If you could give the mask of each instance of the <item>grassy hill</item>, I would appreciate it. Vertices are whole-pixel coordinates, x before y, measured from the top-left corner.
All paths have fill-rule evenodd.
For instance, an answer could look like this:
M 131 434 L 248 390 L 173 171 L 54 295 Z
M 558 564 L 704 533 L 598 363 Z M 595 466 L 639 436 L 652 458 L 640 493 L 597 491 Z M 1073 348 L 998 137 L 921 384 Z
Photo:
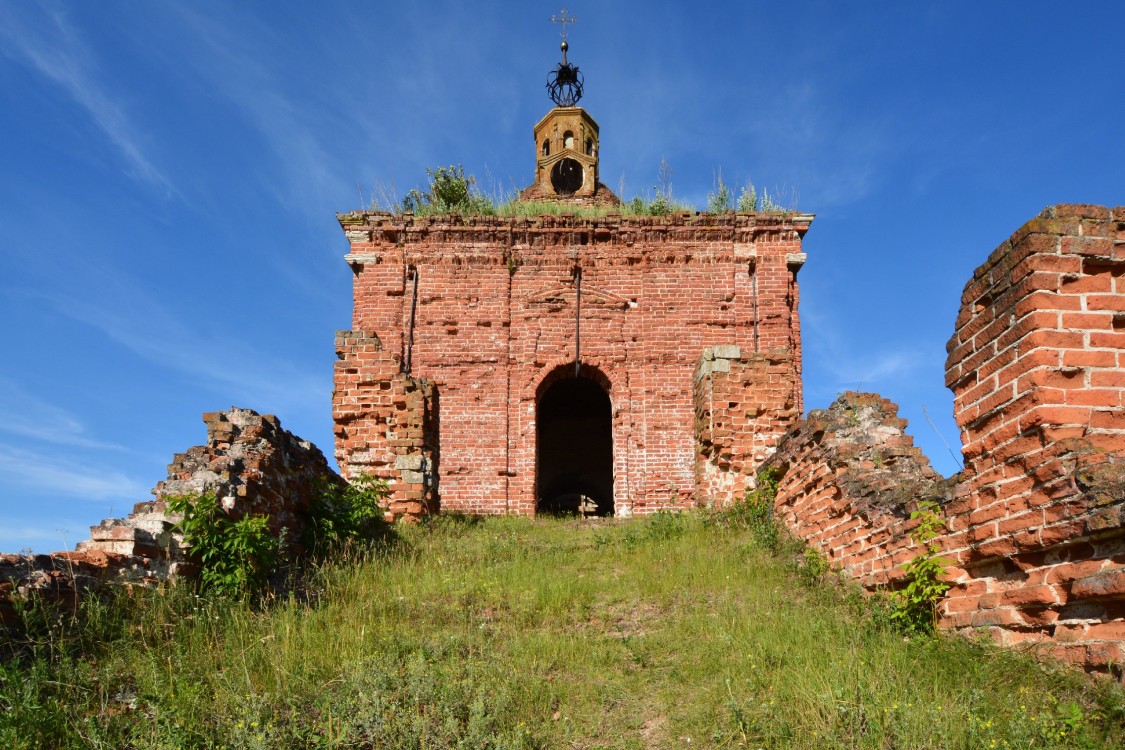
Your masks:
M 79 620 L 29 610 L 36 638 L 9 644 L 19 655 L 0 667 L 0 748 L 206 748 L 1120 748 L 1125 734 L 1125 699 L 1118 687 L 1022 656 L 949 637 L 904 638 L 861 596 L 812 564 L 798 564 L 763 548 L 750 530 L 721 516 L 660 514 L 649 519 L 614 522 L 442 517 L 420 527 L 404 527 L 381 549 L 308 571 L 303 592 L 253 606 L 179 589 L 124 594 L 112 603 L 90 603 Z

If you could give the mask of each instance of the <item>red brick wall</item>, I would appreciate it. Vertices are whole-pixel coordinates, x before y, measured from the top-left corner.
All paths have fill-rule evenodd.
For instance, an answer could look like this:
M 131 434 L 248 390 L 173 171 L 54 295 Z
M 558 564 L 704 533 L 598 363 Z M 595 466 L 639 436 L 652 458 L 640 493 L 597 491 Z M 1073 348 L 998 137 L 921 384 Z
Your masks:
M 800 411 L 800 341 L 795 274 L 804 259 L 800 243 L 811 216 L 770 214 L 678 215 L 670 217 L 555 217 L 513 218 L 448 216 L 429 218 L 362 212 L 339 217 L 351 245 L 348 260 L 355 272 L 353 337 L 375 336 L 383 342 L 387 372 L 401 369 L 432 383 L 440 404 L 434 415 L 441 508 L 474 513 L 534 513 L 536 498 L 536 405 L 547 381 L 573 372 L 577 347 L 583 374 L 604 385 L 612 403 L 615 510 L 620 516 L 691 504 L 696 491 L 693 374 L 704 348 L 730 344 L 747 353 L 785 350 L 789 357 L 782 378 L 792 395 L 789 408 Z M 337 438 L 337 458 L 348 473 L 358 444 L 380 439 L 363 424 L 381 424 L 379 404 L 356 405 L 345 367 L 338 367 L 335 400 L 339 431 L 343 404 L 348 406 L 346 434 Z
M 848 394 L 825 412 L 814 412 L 781 440 L 770 464 L 786 469 L 777 498 L 777 513 L 797 535 L 826 552 L 831 562 L 871 587 L 895 582 L 901 564 L 920 552 L 910 542 L 908 512 L 919 498 L 940 498 L 949 533 L 938 540 L 950 560 L 949 579 L 954 585 L 939 607 L 942 627 L 986 631 L 1002 644 L 1028 644 L 1091 669 L 1121 668 L 1125 657 L 1125 208 L 1064 205 L 1047 209 L 999 247 L 966 285 L 947 363 L 947 382 L 955 397 L 955 416 L 961 429 L 965 467 L 954 488 L 936 478 L 903 431 L 892 404 L 874 396 Z
M 349 480 L 363 473 L 385 480 L 390 491 L 386 512 L 388 519 L 414 518 L 437 509 L 437 446 L 436 395 L 431 382 L 402 373 L 400 360 L 384 349 L 377 336 L 347 331 L 338 333 L 336 343 L 338 358 L 335 368 L 335 391 L 333 409 L 336 452 L 343 476 Z
M 1125 374 L 1125 209 L 1062 204 L 1045 210 L 994 251 L 966 286 L 947 362 L 947 383 L 955 394 L 955 415 L 961 429 L 965 469 L 958 499 L 947 508 L 952 533 L 947 545 L 963 567 L 964 578 L 944 602 L 945 624 L 952 627 L 988 627 L 1001 642 L 1043 641 L 1059 656 L 1078 662 L 1122 661 L 1121 640 L 1125 637 L 1125 534 L 1122 529 L 1125 506 Z
M 765 465 L 783 470 L 775 503 L 776 515 L 796 536 L 823 552 L 834 569 L 845 571 L 868 588 L 891 585 L 903 575 L 898 566 L 918 554 L 909 534 L 916 523 L 908 517 L 922 499 L 942 504 L 952 496 L 953 482 L 941 478 L 905 432 L 906 422 L 897 416 L 897 405 L 875 394 L 849 392 L 840 396 L 827 410 L 814 410 L 780 441 L 777 450 Z
M 772 453 L 780 437 L 798 418 L 798 394 L 792 386 L 793 363 L 787 349 L 780 348 L 767 353 L 745 353 L 737 346 L 725 345 L 706 349 L 697 366 L 694 386 L 696 451 L 695 482 L 697 504 L 726 504 L 741 497 L 753 484 L 755 472 Z

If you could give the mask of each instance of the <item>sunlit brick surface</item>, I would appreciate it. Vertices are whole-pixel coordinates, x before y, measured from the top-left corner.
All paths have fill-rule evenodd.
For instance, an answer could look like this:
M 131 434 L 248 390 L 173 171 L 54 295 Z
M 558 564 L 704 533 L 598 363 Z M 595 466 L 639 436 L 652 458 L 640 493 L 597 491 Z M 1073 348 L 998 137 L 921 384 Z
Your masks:
M 804 260 L 800 245 L 812 216 L 773 214 L 676 215 L 668 217 L 423 218 L 364 212 L 339 216 L 351 247 L 347 258 L 355 274 L 353 330 L 339 334 L 334 402 L 337 458 L 345 475 L 367 472 L 389 479 L 397 503 L 424 503 L 431 489 L 445 511 L 533 514 L 536 508 L 536 405 L 547 384 L 578 371 L 605 387 L 612 404 L 615 513 L 642 514 L 666 507 L 684 507 L 702 499 L 701 490 L 720 492 L 707 500 L 728 501 L 744 480 L 717 481 L 707 466 L 716 450 L 698 431 L 716 414 L 713 403 L 697 414 L 697 364 L 713 347 L 734 347 L 737 390 L 728 381 L 718 417 L 756 434 L 754 446 L 734 446 L 739 455 L 763 455 L 801 408 L 797 271 Z M 432 388 L 430 395 L 412 402 L 387 400 L 387 381 L 398 373 L 417 389 Z M 399 468 L 404 456 L 421 456 L 421 470 Z M 405 446 L 405 428 L 416 442 Z

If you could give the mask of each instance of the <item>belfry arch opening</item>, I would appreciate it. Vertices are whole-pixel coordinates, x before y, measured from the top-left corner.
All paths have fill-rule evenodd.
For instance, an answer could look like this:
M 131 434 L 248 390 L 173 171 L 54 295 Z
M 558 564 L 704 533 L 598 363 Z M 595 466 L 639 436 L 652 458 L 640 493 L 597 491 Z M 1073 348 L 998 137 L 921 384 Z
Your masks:
M 537 403 L 537 513 L 612 516 L 614 508 L 613 489 L 612 406 L 606 390 L 595 379 L 579 376 L 556 380 L 544 390 Z

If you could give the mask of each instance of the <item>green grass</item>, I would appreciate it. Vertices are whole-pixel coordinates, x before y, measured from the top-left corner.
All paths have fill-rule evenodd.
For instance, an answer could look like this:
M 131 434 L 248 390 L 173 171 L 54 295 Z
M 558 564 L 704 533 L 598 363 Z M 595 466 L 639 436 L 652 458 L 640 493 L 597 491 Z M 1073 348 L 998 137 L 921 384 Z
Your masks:
M 20 655 L 0 668 L 0 747 L 213 748 L 990 748 L 1120 748 L 1125 703 L 1120 688 L 1018 655 L 953 638 L 906 638 L 883 625 L 860 595 L 831 578 L 821 581 L 763 549 L 743 523 L 716 523 L 705 515 L 659 516 L 615 523 L 501 518 L 477 520 L 442 517 L 420 527 L 400 527 L 394 544 L 356 560 L 310 571 L 311 587 L 300 595 L 251 607 L 220 598 L 198 598 L 183 588 L 122 596 L 110 605 L 92 603 L 82 621 L 41 617 L 35 640 L 11 644 Z
M 471 206 L 453 209 L 428 206 L 421 206 L 413 209 L 415 217 L 444 216 L 455 214 L 467 217 L 478 215 L 509 217 L 533 217 L 545 215 L 557 216 L 572 215 L 581 218 L 602 218 L 612 213 L 624 216 L 665 216 L 681 211 L 694 212 L 695 208 L 685 203 L 656 199 L 649 201 L 638 198 L 616 205 L 597 204 L 593 205 L 546 200 L 523 200 L 519 198 L 505 198 L 494 200 L 485 196 L 478 196 L 478 202 Z
M 651 198 L 641 194 L 625 200 L 623 182 L 620 189 L 623 201 L 616 206 L 572 204 L 564 201 L 540 200 L 522 201 L 520 191 L 495 188 L 490 193 L 480 190 L 475 176 L 466 173 L 462 164 L 425 169 L 429 182 L 427 190 L 411 189 L 401 201 L 392 187 L 378 189 L 378 196 L 371 196 L 369 206 L 371 210 L 403 214 L 409 211 L 416 217 L 436 217 L 458 215 L 463 217 L 483 216 L 526 217 L 571 214 L 581 218 L 600 218 L 612 213 L 628 216 L 666 216 L 681 212 L 695 213 L 695 207 L 672 196 L 671 167 L 663 158 L 658 169 L 658 183 L 653 186 Z M 756 187 L 748 181 L 736 199 L 718 171 L 716 175 L 716 188 L 707 198 L 707 212 L 718 215 L 732 211 L 792 214 L 796 207 L 796 190 L 787 207 L 763 187 L 760 196 Z
M 601 218 L 606 216 L 610 213 L 622 213 L 622 206 L 570 204 L 557 201 L 541 200 L 525 201 L 517 197 L 496 202 L 495 211 L 497 216 L 510 217 L 532 217 L 544 215 L 560 216 L 566 214 L 572 214 L 581 218 Z

